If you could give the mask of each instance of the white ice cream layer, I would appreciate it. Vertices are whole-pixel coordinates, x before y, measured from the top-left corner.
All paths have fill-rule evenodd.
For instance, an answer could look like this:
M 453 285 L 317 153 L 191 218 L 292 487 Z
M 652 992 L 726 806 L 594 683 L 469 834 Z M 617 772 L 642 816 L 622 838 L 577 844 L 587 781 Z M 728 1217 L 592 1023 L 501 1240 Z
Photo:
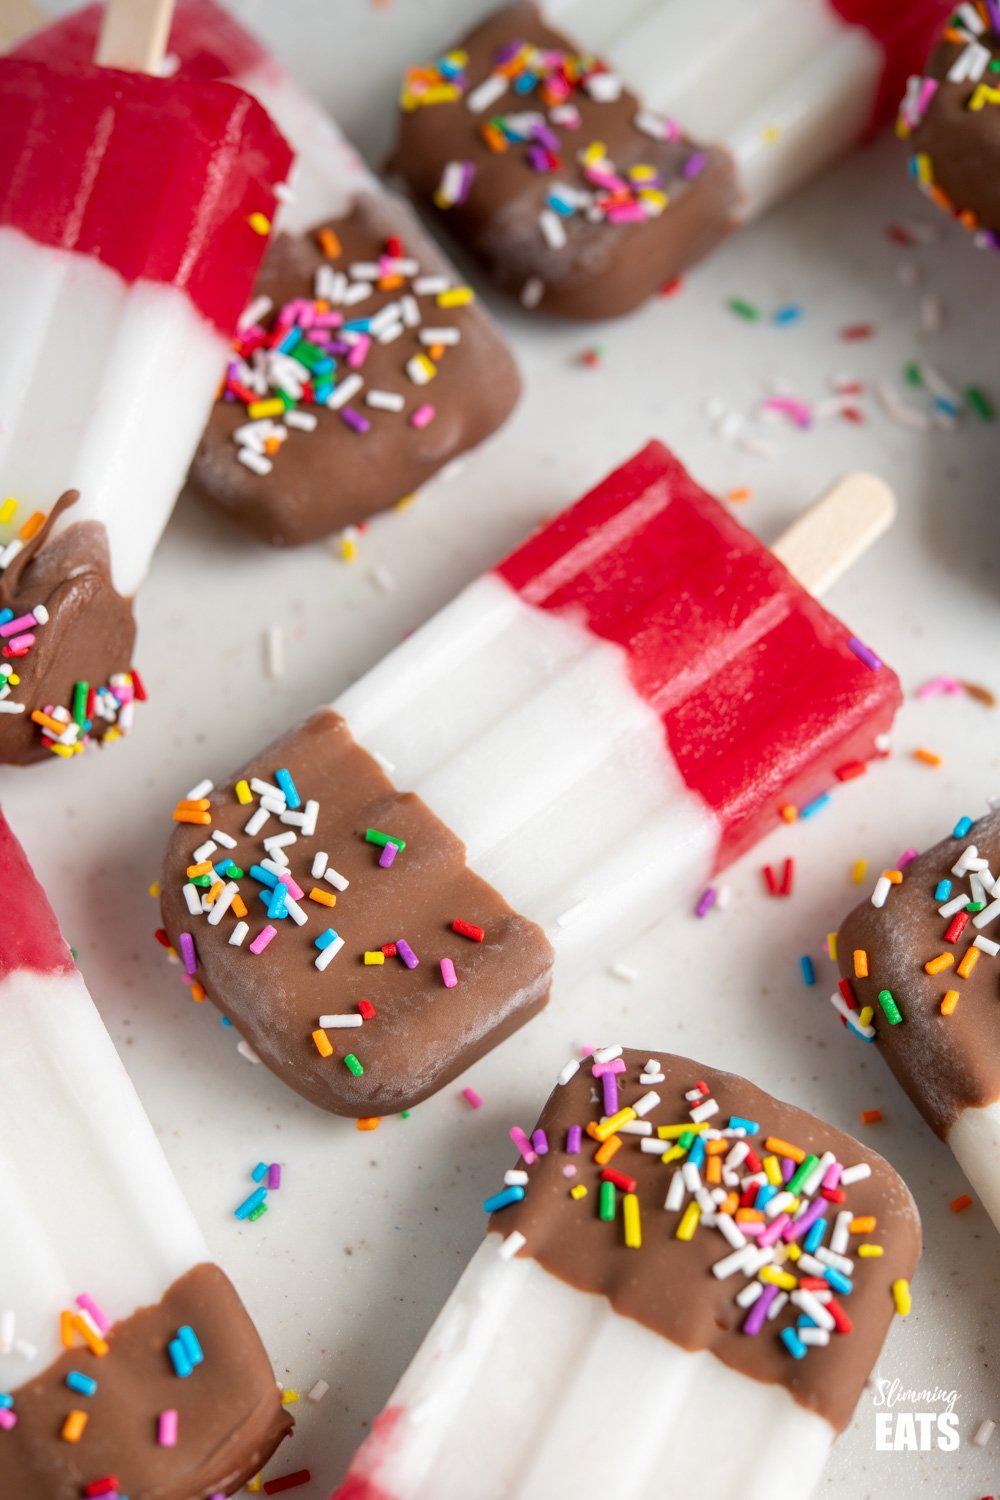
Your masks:
M 140 1307 L 158 1303 L 175 1280 L 211 1257 L 130 1081 L 79 975 L 41 975 L 22 969 L 0 980 L 0 1014 L 3 1018 L 0 1058 L 0 1177 L 3 1183 L 0 1240 L 0 1313 L 14 1311 L 16 1337 L 36 1346 L 36 1354 L 0 1353 L 0 1391 L 12 1391 L 45 1369 L 60 1354 L 59 1315 L 81 1292 L 90 1296 L 113 1321 L 127 1316 Z
M 328 219 L 346 216 L 357 193 L 380 194 L 384 191 L 351 144 L 344 137 L 332 117 L 273 59 L 238 76 L 234 81 L 260 102 L 296 151 L 296 160 L 289 183 L 290 196 L 280 207 L 276 216 L 277 229 L 296 234 L 310 230 Z
M 630 684 L 625 650 L 594 635 L 582 624 L 526 603 L 495 573 L 486 573 L 338 699 L 333 708 L 344 715 L 357 742 L 392 763 L 392 779 L 400 789 L 416 791 L 465 844 L 470 867 L 497 889 L 515 909 L 544 927 L 559 954 L 561 975 L 566 978 L 613 952 L 678 902 L 688 908 L 712 870 L 719 840 L 717 821 L 702 800 L 687 788 L 669 750 L 661 721 Z
M 546 0 L 544 11 L 553 24 L 566 28 L 577 42 L 604 56 L 649 108 L 673 117 L 685 131 L 704 143 L 724 146 L 735 160 L 743 196 L 742 215 L 751 219 L 801 186 L 861 139 L 870 123 L 883 67 L 882 49 L 862 27 L 845 25 L 825 0 L 613 0 Z
M 388 1402 L 385 1425 L 358 1451 L 349 1473 L 365 1478 L 389 1500 L 551 1500 L 553 1496 L 603 1500 L 611 1493 L 641 1500 L 687 1495 L 716 1500 L 804 1500 L 811 1495 L 835 1435 L 826 1420 L 799 1406 L 785 1389 L 735 1372 L 706 1351 L 689 1352 L 614 1311 L 606 1298 L 577 1290 L 526 1257 L 505 1260 L 497 1254 L 501 1236 L 490 1233 L 472 1260 Z
M 102 523 L 107 531 L 114 585 L 122 596 L 132 596 L 146 574 L 156 545 L 170 515 L 211 408 L 228 353 L 229 343 L 177 287 L 142 281 L 130 285 L 96 258 L 38 244 L 12 227 L 0 227 L 0 320 L 6 357 L 0 363 L 0 494 L 19 501 L 18 523 L 35 511 L 48 512 L 65 489 L 78 488 L 82 499 L 60 519 L 61 528 L 86 519 Z
M 1000 1231 L 1000 1101 L 984 1107 L 968 1107 L 960 1114 L 948 1132 L 947 1141 L 967 1178 L 996 1226 Z

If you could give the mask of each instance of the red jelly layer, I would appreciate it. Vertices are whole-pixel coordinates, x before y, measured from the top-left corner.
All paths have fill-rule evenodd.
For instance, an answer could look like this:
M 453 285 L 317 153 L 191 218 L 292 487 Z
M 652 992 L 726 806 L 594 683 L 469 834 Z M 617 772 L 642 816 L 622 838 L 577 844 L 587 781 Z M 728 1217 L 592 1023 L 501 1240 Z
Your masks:
M 953 0 L 950 4 L 943 0 L 827 0 L 831 7 L 845 22 L 862 27 L 871 34 L 883 50 L 884 66 L 872 124 L 877 127 L 894 119 L 909 76 L 923 71 L 928 56 L 940 32 L 956 8 Z
M 888 730 L 902 697 L 898 680 L 888 667 L 872 670 L 850 649 L 850 632 L 800 586 L 778 559 L 695 482 L 667 449 L 655 441 L 518 549 L 496 570 L 529 603 L 585 624 L 593 633 L 624 648 L 633 687 L 661 718 L 669 749 L 687 785 L 713 809 L 721 826 L 720 867 L 746 851 L 777 826 L 782 807 L 804 806 L 837 783 L 837 769 L 876 754 L 876 737 Z
M 0 811 L 0 909 L 3 915 L 0 924 L 0 978 L 25 967 L 40 973 L 72 973 L 75 966 L 54 914 L 23 850 Z
M 16 228 L 38 242 L 97 258 L 131 283 L 144 280 L 175 286 L 228 337 L 248 299 L 267 243 L 266 232 L 275 210 L 275 184 L 286 180 L 292 152 L 264 111 L 251 97 L 225 83 L 182 82 L 105 69 L 57 70 L 27 59 L 0 59 L 0 225 Z
M 177 0 L 171 26 L 168 53 L 180 58 L 185 80 L 239 79 L 248 72 L 270 62 L 271 56 L 257 39 L 240 25 L 227 10 L 209 0 Z M 97 3 L 71 13 L 27 38 L 11 51 L 11 55 L 27 57 L 56 66 L 86 66 L 93 60 L 104 13 L 104 3 Z

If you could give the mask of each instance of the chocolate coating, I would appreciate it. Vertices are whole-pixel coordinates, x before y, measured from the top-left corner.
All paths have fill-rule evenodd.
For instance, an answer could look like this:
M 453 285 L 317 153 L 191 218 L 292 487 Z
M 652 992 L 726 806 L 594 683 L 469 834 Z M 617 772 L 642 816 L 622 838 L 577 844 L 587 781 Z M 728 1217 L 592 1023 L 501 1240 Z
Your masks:
M 870 1006 L 875 1010 L 876 1044 L 916 1107 L 942 1140 L 962 1110 L 1000 1102 L 1000 958 L 982 952 L 968 979 L 956 976 L 956 968 L 980 932 L 970 922 L 956 943 L 944 941 L 950 919 L 940 917 L 934 893 L 939 880 L 951 879 L 953 899 L 969 889 L 968 880 L 950 874 L 963 850 L 973 843 L 995 872 L 1000 866 L 1000 813 L 993 813 L 975 823 L 966 837 L 946 839 L 904 866 L 902 883 L 892 889 L 885 905 L 879 909 L 866 900 L 849 913 L 837 936 L 840 973 L 850 982 L 859 1007 Z M 890 991 L 903 1017 L 902 1023 L 889 1026 L 877 998 L 884 988 Z M 952 953 L 956 962 L 936 975 L 927 975 L 923 965 L 941 953 Z M 855 978 L 853 956 L 856 949 L 867 953 L 868 978 Z M 951 1015 L 941 1015 L 941 1000 L 950 989 L 958 990 L 959 1001 Z M 999 939 L 995 921 L 983 929 L 983 937 Z
M 178 826 L 167 849 L 161 885 L 164 926 L 175 947 L 186 930 L 197 945 L 197 979 L 274 1072 L 305 1098 L 327 1110 L 352 1117 L 376 1117 L 410 1107 L 442 1087 L 540 1010 L 549 996 L 553 953 L 541 929 L 511 910 L 499 894 L 466 867 L 464 846 L 416 795 L 399 793 L 372 757 L 354 742 L 343 718 L 324 708 L 264 752 L 211 795 L 211 826 Z M 249 869 L 264 854 L 259 839 L 287 830 L 274 816 L 257 839 L 242 831 L 254 808 L 239 805 L 231 787 L 241 777 L 272 780 L 278 767 L 289 769 L 303 800 L 315 797 L 320 807 L 316 834 L 288 848 L 291 872 L 305 893 L 300 903 L 310 919 L 303 928 L 284 918 L 272 943 L 259 956 L 228 943 L 236 920 L 231 910 L 217 927 L 188 912 L 181 890 L 192 853 L 216 827 L 238 840 L 228 855 L 247 873 L 239 888 L 249 909 L 250 943 L 268 921 Z M 369 999 L 378 1014 L 359 1028 L 328 1031 L 334 1054 L 322 1058 L 311 1037 L 321 1015 L 355 1012 L 361 999 Z M 331 866 L 351 882 L 332 909 L 309 900 L 314 885 L 332 893 L 334 887 L 309 875 L 315 852 L 326 850 Z M 398 957 L 388 957 L 382 966 L 365 966 L 363 953 L 404 938 L 421 961 L 412 970 Z M 390 868 L 379 868 L 380 848 L 364 840 L 369 826 L 407 841 Z M 325 972 L 316 969 L 314 939 L 331 926 L 346 942 Z M 473 942 L 451 930 L 456 918 L 485 929 L 485 942 Z M 460 983 L 446 989 L 439 967 L 441 957 L 453 959 Z M 353 1052 L 365 1070 L 355 1077 L 343 1060 Z
M 733 163 L 723 149 L 698 146 L 682 135 L 672 141 L 658 141 L 634 126 L 641 102 L 624 88 L 617 99 L 602 103 L 577 88 L 570 97 L 582 120 L 578 129 L 559 130 L 561 165 L 553 172 L 538 172 L 527 162 L 525 145 L 511 143 L 505 151 L 493 151 L 482 138 L 481 127 L 498 114 L 547 110 L 537 95 L 508 92 L 481 113 L 471 113 L 464 99 L 404 109 L 401 113 L 398 140 L 388 168 L 403 179 L 417 198 L 432 204 L 446 166 L 454 161 L 472 163 L 476 170 L 466 200 L 441 211 L 443 222 L 480 258 L 498 284 L 519 296 L 533 280 L 544 288 L 539 305 L 543 311 L 570 318 L 595 319 L 619 316 L 632 310 L 709 251 L 732 229 L 738 194 Z M 641 163 L 655 167 L 670 201 L 660 216 L 640 222 L 593 221 L 580 212 L 562 220 L 568 242 L 559 249 L 549 245 L 538 224 L 552 187 L 590 188 L 576 155 L 596 140 L 604 143 L 607 157 L 620 174 Z M 577 44 L 545 23 L 537 6 L 528 0 L 515 0 L 479 25 L 456 45 L 470 57 L 464 71 L 471 91 L 491 74 L 497 52 L 514 41 L 576 54 Z M 705 154 L 701 174 L 688 179 L 683 172 L 693 156 Z
M 80 1500 L 85 1486 L 110 1474 L 117 1476 L 121 1493 L 133 1500 L 198 1500 L 220 1490 L 230 1495 L 257 1472 L 292 1428 L 292 1418 L 284 1411 L 266 1353 L 232 1285 L 217 1266 L 202 1263 L 168 1288 L 161 1302 L 114 1324 L 107 1337 L 110 1352 L 98 1358 L 81 1345 L 65 1352 L 37 1378 L 12 1392 L 17 1423 L 0 1444 L 0 1492 L 14 1500 Z M 204 1362 L 185 1380 L 175 1375 L 166 1349 L 184 1324 L 193 1327 L 204 1352 Z M 178 1412 L 178 1439 L 175 1447 L 160 1447 L 157 1441 L 158 1414 L 171 1408 Z M 79 1442 L 67 1442 L 59 1435 L 68 1414 L 75 1409 L 87 1413 L 87 1425 Z M 98 1392 L 86 1398 L 65 1387 L 65 1376 L 74 1370 L 97 1380 Z
M 485 439 L 507 419 L 521 393 L 515 363 L 494 323 L 476 303 L 446 310 L 425 296 L 419 302 L 427 326 L 455 326 L 462 338 L 437 361 L 438 373 L 426 387 L 413 384 L 405 372 L 406 361 L 425 350 L 416 327 L 388 344 L 374 342 L 361 370 L 367 387 L 403 394 L 406 406 L 399 412 L 372 409 L 361 394 L 351 403 L 372 424 L 369 433 L 354 432 L 334 409 L 308 406 L 318 419 L 313 432 L 293 431 L 273 458 L 272 472 L 261 476 L 240 464 L 232 433 L 249 420 L 243 402 L 218 400 L 192 466 L 189 481 L 201 499 L 261 539 L 277 546 L 309 542 L 388 508 L 416 491 L 444 466 Z M 377 262 L 390 238 L 401 239 L 406 256 L 418 260 L 422 277 L 444 275 L 458 285 L 457 274 L 421 228 L 406 204 L 387 194 L 357 198 L 349 216 L 327 222 L 340 241 L 342 254 L 331 262 L 322 253 L 315 235 L 278 235 L 268 250 L 254 294 L 268 296 L 277 310 L 295 298 L 312 298 L 316 270 L 325 263 L 338 270 L 359 262 Z M 399 290 L 377 290 L 344 316 L 367 318 L 400 296 Z M 419 430 L 409 423 L 414 410 L 429 401 L 435 408 L 435 419 Z
M 53 757 L 41 740 L 38 726 L 31 719 L 32 710 L 49 706 L 71 706 L 74 685 L 81 680 L 96 686 L 106 683 L 113 674 L 130 670 L 135 639 L 135 624 L 131 601 L 118 594 L 112 584 L 107 536 L 102 525 L 93 521 L 74 523 L 50 537 L 51 526 L 57 515 L 76 500 L 78 492 L 70 491 L 54 507 L 45 526 L 0 576 L 0 609 L 11 608 L 17 618 L 37 604 L 45 604 L 51 618 L 35 631 L 36 639 L 28 655 L 12 662 L 22 682 L 12 690 L 11 700 L 27 703 L 24 713 L 0 715 L 0 762 L 25 764 Z M 100 739 L 108 727 L 98 718 L 90 734 Z
M 978 80 L 950 81 L 947 75 L 968 44 L 956 27 L 949 26 L 927 63 L 921 89 L 931 96 L 923 109 L 910 109 L 905 102 L 900 115 L 900 133 L 906 138 L 915 175 L 930 197 L 972 231 L 983 235 L 986 243 L 1000 247 L 1000 112 L 997 101 L 978 93 L 983 88 L 995 92 L 1000 88 L 1000 39 L 990 27 L 975 41 L 990 53 L 990 63 Z M 976 99 L 986 99 L 976 108 L 970 107 Z
M 674 1237 L 681 1215 L 663 1210 L 664 1198 L 674 1167 L 641 1150 L 639 1138 L 627 1134 L 608 1166 L 635 1179 L 642 1218 L 642 1245 L 637 1251 L 624 1246 L 620 1200 L 612 1223 L 597 1217 L 601 1167 L 593 1162 L 595 1143 L 584 1134 L 581 1155 L 567 1156 L 563 1150 L 567 1127 L 601 1119 L 600 1088 L 586 1062 L 567 1085 L 554 1089 L 537 1124 L 548 1136 L 550 1150 L 530 1166 L 525 1199 L 492 1215 L 489 1227 L 505 1235 L 518 1229 L 527 1239 L 520 1252 L 578 1290 L 605 1296 L 616 1311 L 687 1350 L 708 1350 L 731 1369 L 765 1383 L 783 1385 L 799 1404 L 825 1418 L 838 1433 L 848 1424 L 895 1314 L 891 1283 L 912 1277 L 920 1254 L 919 1213 L 904 1183 L 882 1157 L 803 1110 L 781 1102 L 741 1078 L 680 1057 L 657 1054 L 665 1080 L 654 1087 L 662 1102 L 644 1117 L 656 1125 L 687 1121 L 690 1107 L 683 1094 L 704 1080 L 721 1110 L 709 1123 L 727 1125 L 731 1115 L 752 1119 L 762 1127 L 750 1143 L 762 1158 L 766 1138 L 773 1136 L 820 1156 L 830 1150 L 844 1166 L 869 1163 L 872 1176 L 848 1188 L 844 1208 L 877 1218 L 876 1233 L 864 1237 L 884 1245 L 883 1257 L 856 1261 L 853 1292 L 841 1300 L 855 1328 L 796 1361 L 777 1338 L 780 1328 L 795 1325 L 791 1306 L 753 1338 L 740 1331 L 746 1313 L 733 1300 L 746 1281 L 740 1274 L 720 1281 L 710 1269 L 732 1249 L 718 1230 L 700 1225 L 689 1242 Z M 649 1053 L 629 1049 L 623 1054 L 628 1070 L 619 1080 L 621 1106 L 630 1105 L 648 1090 L 637 1081 Z M 587 1197 L 573 1201 L 569 1190 L 578 1183 L 588 1187 Z M 579 1168 L 570 1181 L 561 1169 L 570 1161 Z

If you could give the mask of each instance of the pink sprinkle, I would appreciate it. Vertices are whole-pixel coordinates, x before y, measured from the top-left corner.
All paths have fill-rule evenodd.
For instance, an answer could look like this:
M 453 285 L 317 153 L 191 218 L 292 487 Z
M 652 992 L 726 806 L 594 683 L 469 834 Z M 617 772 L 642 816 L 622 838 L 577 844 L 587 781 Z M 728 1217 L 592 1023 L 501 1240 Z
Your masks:
M 18 1419 L 16 1415 L 12 1410 L 5 1408 L 0 1408 L 0 1429 L 9 1431 L 16 1427 Z
M 11 621 L 0 627 L 0 637 L 7 638 L 15 635 L 20 631 L 29 629 L 37 623 L 34 614 L 28 613 Z
M 573 1164 L 565 1164 L 562 1169 L 562 1175 L 568 1179 L 575 1177 L 577 1174 L 577 1167 Z
M 176 1446 L 178 1430 L 178 1413 L 176 1409 L 168 1409 L 160 1413 L 158 1424 L 158 1442 L 161 1447 L 172 1447 Z
M 422 429 L 428 426 L 434 419 L 436 415 L 436 408 L 430 404 L 424 404 L 414 410 L 409 419 L 411 426 L 417 429 Z
M 285 885 L 293 899 L 297 901 L 302 899 L 304 894 L 303 889 L 298 885 L 290 874 L 286 872 L 279 877 L 279 882 Z
M 483 1101 L 481 1097 L 475 1089 L 469 1087 L 462 1090 L 462 1096 L 473 1109 L 478 1109 L 482 1107 Z
M 920 687 L 916 693 L 917 698 L 922 700 L 934 697 L 940 694 L 956 695 L 962 692 L 961 684 L 953 678 L 943 676 L 932 679 Z
M 537 1160 L 537 1156 L 527 1135 L 518 1126 L 510 1127 L 509 1135 L 526 1164 L 531 1165 Z
M 458 979 L 453 961 L 450 957 L 445 957 L 440 960 L 440 969 L 443 982 L 446 988 L 452 988 L 458 985 Z
M 808 429 L 812 424 L 813 419 L 811 410 L 806 403 L 789 397 L 773 396 L 764 400 L 763 404 L 764 408 L 778 412 L 788 416 L 796 426 L 802 429 Z
M 592 1075 L 596 1078 L 600 1078 L 606 1075 L 618 1075 L 626 1072 L 626 1065 L 624 1059 L 620 1057 L 604 1063 L 595 1063 L 592 1068 Z
M 358 369 L 363 365 L 371 345 L 371 340 L 368 335 L 361 333 L 357 338 L 351 349 L 346 362 L 349 368 Z
M 111 1323 L 107 1316 L 88 1294 L 82 1293 L 75 1298 L 76 1305 L 89 1315 L 100 1332 L 105 1333 L 110 1329 Z
M 264 951 L 276 935 L 277 930 L 273 925 L 267 924 L 249 946 L 251 952 L 258 955 Z
M 842 1163 L 834 1161 L 829 1167 L 825 1173 L 822 1182 L 823 1187 L 829 1189 L 834 1189 L 838 1186 L 843 1169 Z
M 25 652 L 34 644 L 35 638 L 34 633 L 29 633 L 16 636 L 12 638 L 8 641 L 8 645 L 11 652 L 16 652 L 20 651 Z
M 901 870 L 913 860 L 917 857 L 918 851 L 912 847 L 903 852 L 896 862 L 896 868 Z
M 621 204 L 609 210 L 606 215 L 609 222 L 615 223 L 644 221 L 648 217 L 646 209 L 640 204 Z
M 280 1163 L 270 1163 L 268 1171 L 268 1180 L 267 1185 L 270 1190 L 281 1188 L 282 1170 Z

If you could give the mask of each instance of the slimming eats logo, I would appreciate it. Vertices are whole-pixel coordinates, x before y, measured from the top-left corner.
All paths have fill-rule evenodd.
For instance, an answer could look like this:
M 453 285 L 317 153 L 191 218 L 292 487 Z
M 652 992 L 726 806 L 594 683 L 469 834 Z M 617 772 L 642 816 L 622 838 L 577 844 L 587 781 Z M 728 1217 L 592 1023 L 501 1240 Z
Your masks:
M 959 1391 L 939 1388 L 917 1390 L 902 1387 L 899 1381 L 878 1378 L 875 1383 L 873 1402 L 875 1410 L 875 1449 L 880 1452 L 957 1451 L 960 1441 L 958 1416 L 954 1409 L 959 1397 Z

